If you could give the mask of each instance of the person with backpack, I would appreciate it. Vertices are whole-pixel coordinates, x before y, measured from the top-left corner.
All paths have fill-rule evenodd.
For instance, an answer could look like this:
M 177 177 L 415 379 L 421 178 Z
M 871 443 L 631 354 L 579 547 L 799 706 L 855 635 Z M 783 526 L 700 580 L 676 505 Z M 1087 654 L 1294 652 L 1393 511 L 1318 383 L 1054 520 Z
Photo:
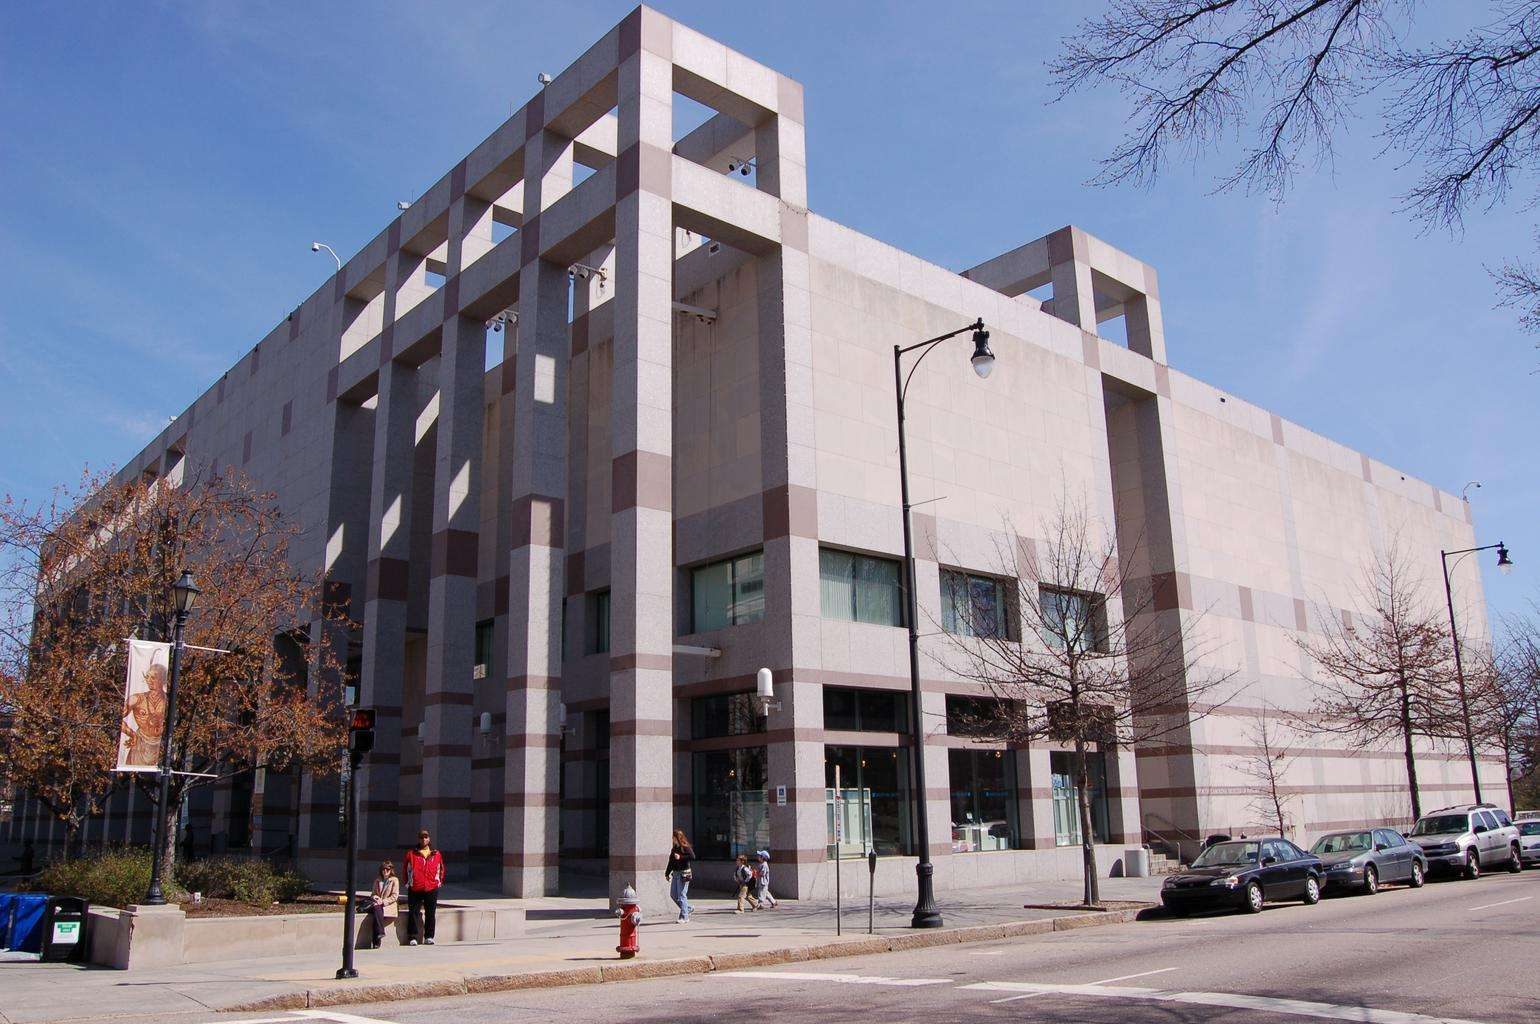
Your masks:
M 424 829 L 419 832 L 417 847 L 407 851 L 404 859 L 403 874 L 408 896 L 408 946 L 417 946 L 420 938 L 428 945 L 434 945 L 436 907 L 438 892 L 444 880 L 445 865 L 442 853 L 432 847 L 429 831 Z
M 759 905 L 752 891 L 755 876 L 753 868 L 749 866 L 747 856 L 740 853 L 736 859 L 734 878 L 738 885 L 737 902 L 735 913 L 740 914 L 744 912 L 745 904 L 752 910 L 759 910 Z

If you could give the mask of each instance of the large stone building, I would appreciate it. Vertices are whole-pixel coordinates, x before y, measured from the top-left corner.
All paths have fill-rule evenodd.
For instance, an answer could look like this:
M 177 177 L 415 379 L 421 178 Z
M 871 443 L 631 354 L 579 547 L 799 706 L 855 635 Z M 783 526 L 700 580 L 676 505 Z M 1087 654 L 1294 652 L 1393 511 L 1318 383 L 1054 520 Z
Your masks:
M 944 572 L 991 576 L 1004 524 L 1036 537 L 1067 495 L 1128 539 L 1164 614 L 1197 630 L 1213 667 L 1241 673 L 1238 698 L 1155 748 L 1101 754 L 1094 799 L 1105 868 L 1127 847 L 1258 825 L 1239 765 L 1258 708 L 1307 706 L 1307 670 L 1294 639 L 1353 609 L 1362 564 L 1393 532 L 1436 581 L 1439 550 L 1473 545 L 1469 507 L 1458 498 L 1185 375 L 1170 365 L 1154 268 L 1071 226 L 957 273 L 810 213 L 800 84 L 644 7 L 630 14 L 383 229 L 129 463 L 123 474 L 178 478 L 191 466 L 236 466 L 273 492 L 307 532 L 296 557 L 350 601 L 358 701 L 379 711 L 379 745 L 359 778 L 364 861 L 396 852 L 425 823 L 458 872 L 497 877 L 508 894 L 553 893 L 560 869 L 609 874 L 612 887 L 660 872 L 675 825 L 693 834 L 707 881 L 738 851 L 773 850 L 779 887 L 802 896 L 831 890 L 832 769 L 866 800 L 847 833 L 847 848 L 875 846 L 880 890 L 913 886 L 906 643 L 897 558 L 902 551 L 891 348 L 984 319 L 999 361 L 987 381 L 968 371 L 966 345 L 936 351 L 914 377 L 908 419 L 921 623 L 946 622 Z M 978 687 L 948 672 L 930 635 L 923 642 L 924 798 L 940 889 L 1075 872 L 1079 857 L 1065 754 L 1050 743 L 1009 749 L 948 728 Z M 293 851 L 321 878 L 339 874 L 338 781 L 265 773 L 202 791 L 185 817 L 192 847 Z M 1406 820 L 1409 806 L 1399 754 L 1309 737 L 1288 775 L 1289 813 L 1301 836 L 1352 821 Z M 1466 800 L 1471 780 L 1458 748 L 1425 747 L 1419 764 L 1426 806 Z M 144 803 L 125 789 L 89 833 L 94 840 L 144 838 Z M 1454 581 L 1475 632 L 1485 631 L 1476 560 L 1463 562 Z M 47 840 L 48 824 L 26 803 L 4 835 Z M 758 668 L 772 669 L 777 704 L 762 718 L 750 699 Z M 678 96 L 713 111 L 702 124 L 684 125 Z M 314 643 L 347 643 L 316 626 Z M 1484 761 L 1495 791 L 1501 761 Z

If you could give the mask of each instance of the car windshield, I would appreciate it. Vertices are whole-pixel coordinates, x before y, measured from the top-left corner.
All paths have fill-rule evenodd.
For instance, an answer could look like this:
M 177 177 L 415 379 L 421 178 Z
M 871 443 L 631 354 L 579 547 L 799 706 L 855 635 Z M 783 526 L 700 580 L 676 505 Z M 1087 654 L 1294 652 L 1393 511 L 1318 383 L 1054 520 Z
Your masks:
M 1468 821 L 1466 815 L 1462 814 L 1425 817 L 1418 820 L 1411 834 L 1418 835 L 1428 835 L 1465 832 L 1468 828 Z
M 1193 868 L 1202 868 L 1243 865 L 1248 866 L 1257 864 L 1259 848 L 1258 842 L 1221 842 L 1202 852 L 1192 863 Z
M 1318 855 L 1368 851 L 1372 846 L 1369 832 L 1354 832 L 1325 835 L 1318 839 L 1310 851 Z
M 1527 836 L 1540 836 L 1540 820 L 1527 820 L 1519 824 L 1521 834 Z

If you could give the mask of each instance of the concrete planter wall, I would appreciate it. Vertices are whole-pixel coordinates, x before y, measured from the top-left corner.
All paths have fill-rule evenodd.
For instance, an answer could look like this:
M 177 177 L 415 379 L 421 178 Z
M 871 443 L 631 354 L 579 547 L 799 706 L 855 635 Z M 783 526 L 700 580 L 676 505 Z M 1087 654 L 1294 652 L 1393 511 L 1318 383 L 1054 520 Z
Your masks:
M 254 959 L 333 952 L 339 949 L 344 916 L 341 912 L 222 918 L 188 918 L 178 907 L 130 907 L 124 910 L 92 908 L 89 957 L 92 964 L 123 969 L 242 959 Z M 482 901 L 476 908 L 441 904 L 436 915 L 436 938 L 439 943 L 504 940 L 523 935 L 525 916 L 517 901 Z M 357 917 L 359 946 L 372 938 L 368 916 L 361 914 Z M 397 942 L 406 942 L 404 914 L 395 922 Z

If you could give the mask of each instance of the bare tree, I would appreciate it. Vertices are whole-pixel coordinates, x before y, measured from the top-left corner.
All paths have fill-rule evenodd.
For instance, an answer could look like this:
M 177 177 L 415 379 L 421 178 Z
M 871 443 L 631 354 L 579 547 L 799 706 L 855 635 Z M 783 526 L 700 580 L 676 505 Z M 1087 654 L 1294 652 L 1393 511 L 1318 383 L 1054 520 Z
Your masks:
M 1300 649 L 1312 659 L 1318 670 L 1309 720 L 1316 731 L 1343 736 L 1360 745 L 1374 746 L 1396 741 L 1402 748 L 1413 818 L 1421 816 L 1415 749 L 1418 737 L 1445 738 L 1459 731 L 1459 706 L 1449 686 L 1452 678 L 1447 632 L 1427 598 L 1428 591 L 1396 537 L 1364 567 L 1355 595 L 1358 610 L 1342 615 L 1325 606 L 1316 607 L 1317 632 L 1295 639 Z
M 1073 750 L 1078 828 L 1083 862 L 1083 901 L 1091 907 L 1100 903 L 1094 848 L 1096 829 L 1090 801 L 1090 752 L 1159 739 L 1186 731 L 1192 722 L 1227 701 L 1219 692 L 1234 673 L 1199 666 L 1198 617 L 1158 604 L 1155 580 L 1131 578 L 1132 552 L 1119 553 L 1114 533 L 1089 515 L 1084 505 L 1063 501 L 1047 525 L 1048 537 L 1041 542 L 1019 535 L 1008 522 L 997 548 L 995 572 L 1004 588 L 974 587 L 966 577 L 944 577 L 943 629 L 949 641 L 941 662 L 959 675 L 982 684 L 990 695 L 987 730 L 1014 743 L 1060 742 Z
M 1217 183 L 1220 190 L 1244 186 L 1281 198 L 1300 165 L 1330 162 L 1334 136 L 1353 118 L 1358 101 L 1374 98 L 1383 143 L 1418 171 L 1401 198 L 1407 211 L 1428 226 L 1457 227 L 1468 210 L 1496 207 L 1540 164 L 1540 2 L 1509 0 L 1467 5 L 1470 28 L 1460 37 L 1429 45 L 1411 45 L 1418 5 L 1387 0 L 1110 0 L 1104 13 L 1079 25 L 1049 69 L 1064 95 L 1082 87 L 1115 84 L 1133 101 L 1129 134 L 1105 160 L 1099 182 L 1152 181 L 1173 155 L 1196 159 L 1232 137 L 1242 139 L 1239 159 Z M 1515 261 L 1495 274 L 1504 294 L 1526 306 L 1525 326 L 1540 327 L 1540 289 L 1533 269 Z
M 1495 737 L 1502 746 L 1510 810 L 1519 810 L 1515 781 L 1533 773 L 1540 750 L 1540 635 L 1531 621 L 1520 617 L 1508 617 L 1502 622 L 1503 636 L 1496 650 L 1479 649 L 1473 661 L 1475 668 L 1470 680 L 1476 729 L 1481 735 Z
M 167 805 L 158 807 L 166 843 L 159 853 L 165 878 L 175 862 L 175 817 L 188 789 L 258 768 L 334 770 L 340 758 L 342 727 L 333 693 L 306 691 L 306 666 L 341 679 L 334 651 L 286 661 L 278 657 L 279 638 L 303 638 L 312 619 L 340 614 L 322 601 L 322 580 L 297 573 L 287 558 L 296 527 L 284 519 L 272 499 L 238 476 L 210 477 L 174 485 L 163 481 L 115 483 L 89 478 L 80 490 L 62 492 L 48 505 L 32 509 L 8 500 L 0 505 L 0 662 L 0 704 L 12 710 L 1 753 L 22 783 L 71 829 L 97 810 L 112 784 L 119 729 L 124 714 L 125 638 L 170 639 L 172 584 L 184 569 L 193 570 L 203 591 L 187 626 L 169 768 L 173 771 Z M 154 773 L 137 773 L 135 779 L 150 802 L 159 799 Z
M 1275 823 L 1279 835 L 1287 837 L 1290 831 L 1286 821 L 1285 777 L 1296 756 L 1295 747 L 1288 743 L 1280 727 L 1280 716 L 1276 709 L 1263 705 L 1248 730 L 1248 737 L 1254 750 L 1238 768 L 1241 774 L 1253 780 L 1255 784 L 1254 798 L 1248 808 L 1261 819 Z

